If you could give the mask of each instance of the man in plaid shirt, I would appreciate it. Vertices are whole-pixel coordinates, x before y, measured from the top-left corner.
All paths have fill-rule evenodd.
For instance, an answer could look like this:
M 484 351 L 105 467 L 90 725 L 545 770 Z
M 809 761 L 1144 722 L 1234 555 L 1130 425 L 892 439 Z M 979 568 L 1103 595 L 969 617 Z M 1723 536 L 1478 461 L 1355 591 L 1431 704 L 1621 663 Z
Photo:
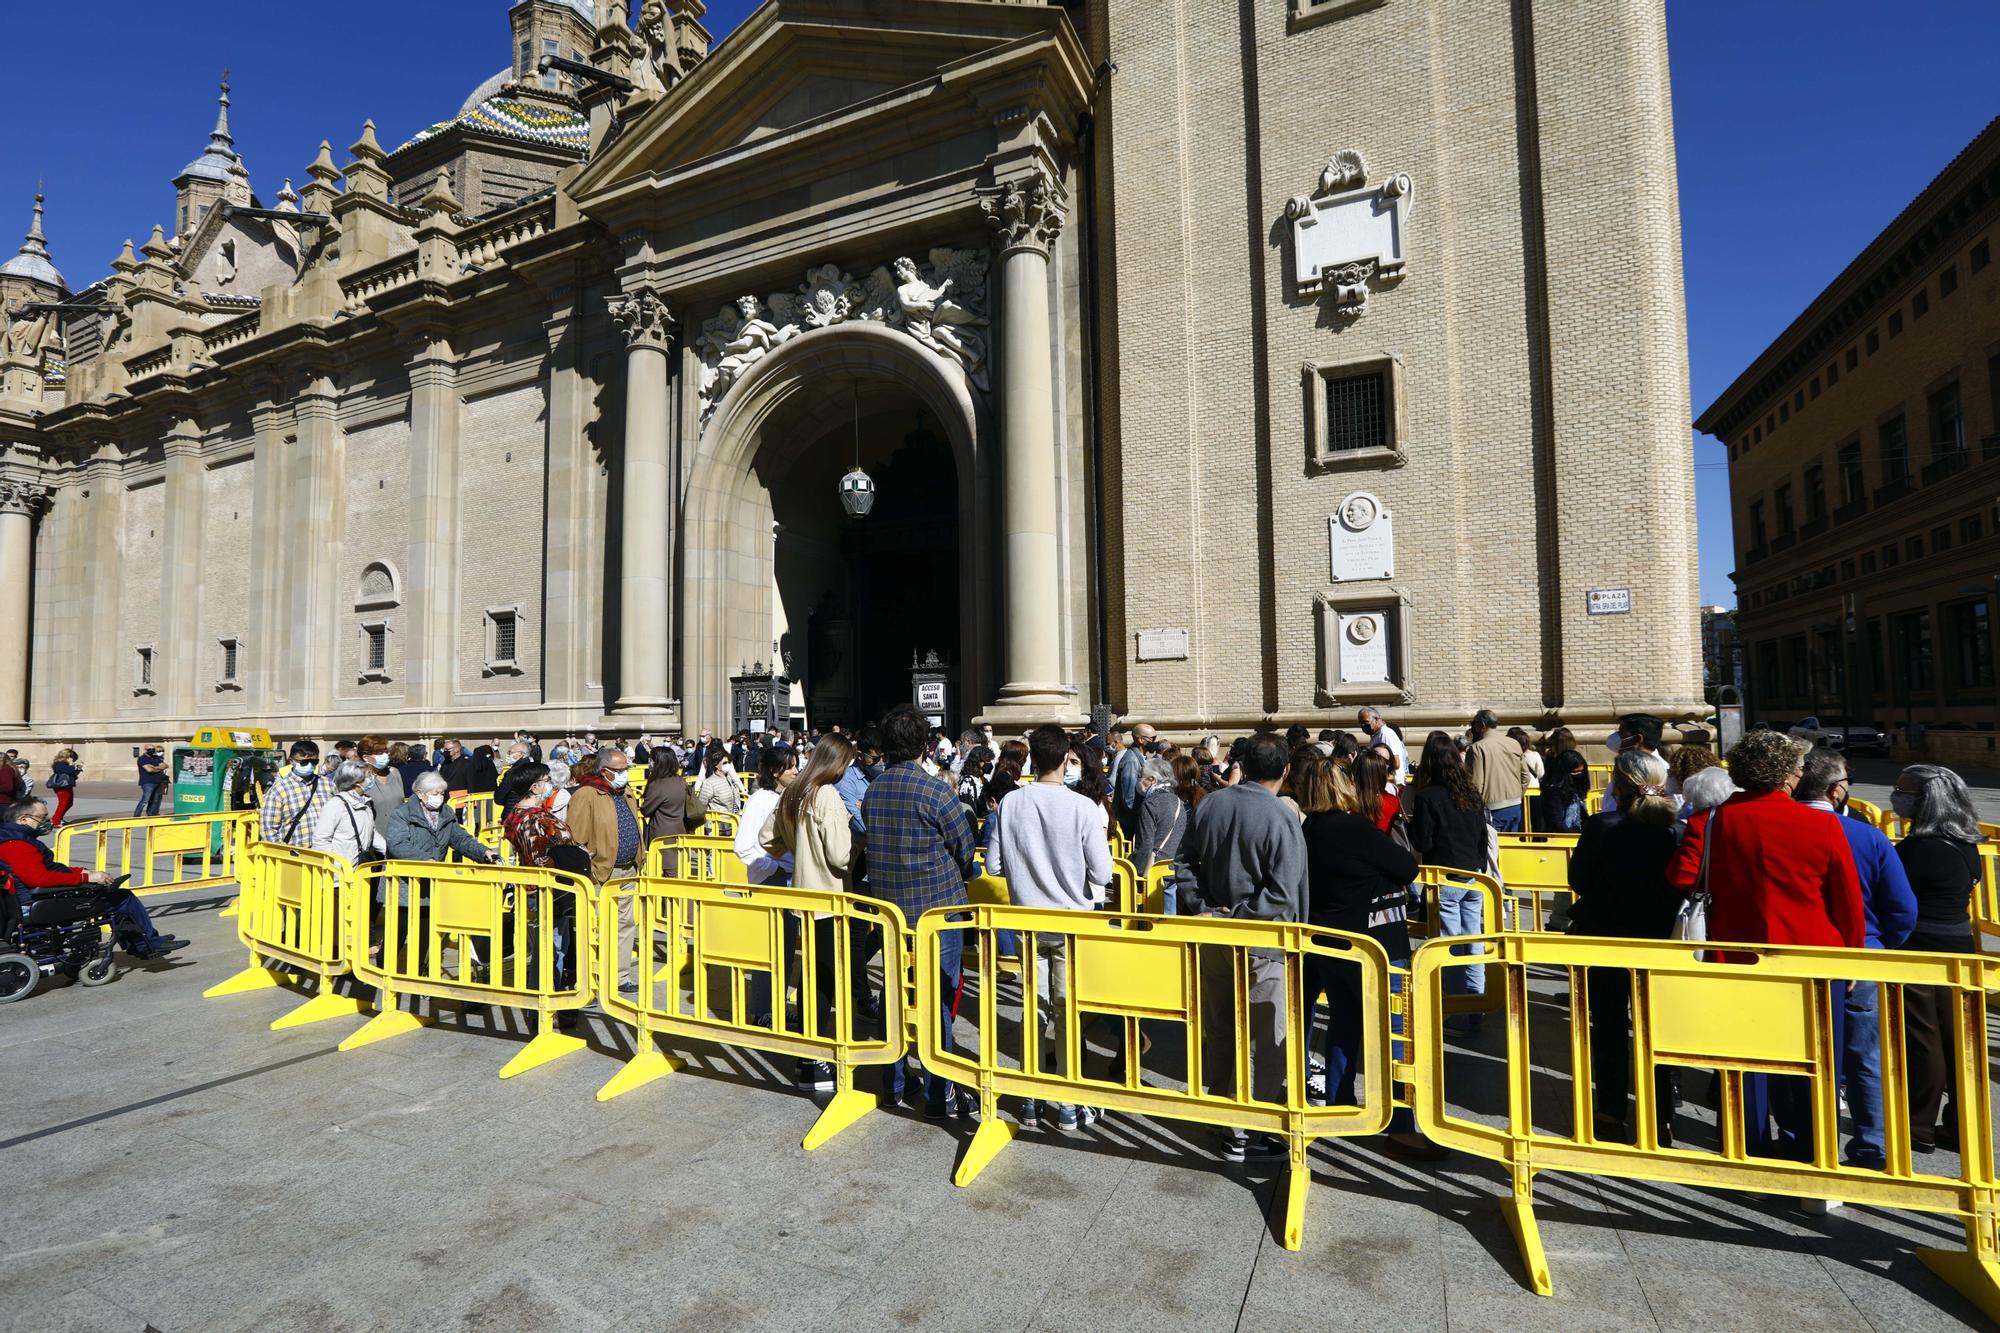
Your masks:
M 314 827 L 320 810 L 332 796 L 332 782 L 318 771 L 319 748 L 312 740 L 298 740 L 290 748 L 290 765 L 275 779 L 260 808 L 259 833 L 261 841 L 310 848 Z
M 949 784 L 925 771 L 919 762 L 926 749 L 929 723 L 912 705 L 904 704 L 888 713 L 880 726 L 887 769 L 870 784 L 861 802 L 868 868 L 867 895 L 896 905 L 912 925 L 927 909 L 968 905 L 965 883 L 976 875 L 973 834 L 961 804 Z M 951 1049 L 963 940 L 962 931 L 940 933 L 940 962 L 944 979 L 941 1033 L 943 1048 Z M 924 1077 L 926 1113 L 931 1119 L 968 1113 L 975 1100 L 926 1070 Z M 902 1100 L 905 1070 L 900 1061 L 888 1068 L 886 1091 L 893 1100 Z

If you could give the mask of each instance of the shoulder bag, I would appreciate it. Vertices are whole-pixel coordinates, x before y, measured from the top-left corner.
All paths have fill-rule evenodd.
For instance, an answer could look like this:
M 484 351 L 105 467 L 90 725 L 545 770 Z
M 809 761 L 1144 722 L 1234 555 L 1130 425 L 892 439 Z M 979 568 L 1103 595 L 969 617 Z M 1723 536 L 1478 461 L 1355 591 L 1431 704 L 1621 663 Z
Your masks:
M 1710 855 L 1719 825 L 1720 805 L 1712 810 L 1704 830 L 1704 840 L 1696 882 L 1692 891 L 1685 895 L 1670 932 L 1670 938 L 1685 941 L 1704 941 L 1708 939 L 1708 920 L 1712 897 L 1709 887 Z

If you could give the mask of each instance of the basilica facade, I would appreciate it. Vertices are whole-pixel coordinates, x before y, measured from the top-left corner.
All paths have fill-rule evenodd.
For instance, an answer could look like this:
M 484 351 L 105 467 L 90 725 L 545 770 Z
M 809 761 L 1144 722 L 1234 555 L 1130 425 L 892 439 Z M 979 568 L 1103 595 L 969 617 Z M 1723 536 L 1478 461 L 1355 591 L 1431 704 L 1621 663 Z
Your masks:
M 1635 707 L 1685 717 L 1701 707 L 1685 330 L 1663 14 L 1658 0 L 1245 0 L 1225 7 L 1172 0 L 768 0 L 721 43 L 710 40 L 700 0 L 522 0 L 492 17 L 497 71 L 449 116 L 389 149 L 371 122 L 267 196 L 234 146 L 227 86 L 210 144 L 174 181 L 174 218 L 82 286 L 58 271 L 40 218 L 0 275 L 0 566 L 33 573 L 0 585 L 20 650 L 0 671 L 0 731 L 110 755 L 236 719 L 288 734 L 722 730 L 754 699 L 765 722 L 853 723 L 913 694 L 947 726 L 1125 715 L 1173 732 L 1242 730 L 1269 720 L 1343 726 L 1368 702 L 1407 729 L 1462 725 L 1475 707 L 1588 731 Z

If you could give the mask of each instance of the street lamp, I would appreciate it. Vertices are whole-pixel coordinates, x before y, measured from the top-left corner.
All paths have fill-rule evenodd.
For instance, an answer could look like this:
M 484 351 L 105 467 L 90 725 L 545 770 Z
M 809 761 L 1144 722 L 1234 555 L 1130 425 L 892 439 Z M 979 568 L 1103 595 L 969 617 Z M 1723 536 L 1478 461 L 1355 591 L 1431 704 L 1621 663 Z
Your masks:
M 839 488 L 841 502 L 849 515 L 856 518 L 865 517 L 872 509 L 876 495 L 875 483 L 861 465 L 858 418 L 859 388 L 857 383 L 855 390 L 854 423 L 855 466 L 842 477 Z

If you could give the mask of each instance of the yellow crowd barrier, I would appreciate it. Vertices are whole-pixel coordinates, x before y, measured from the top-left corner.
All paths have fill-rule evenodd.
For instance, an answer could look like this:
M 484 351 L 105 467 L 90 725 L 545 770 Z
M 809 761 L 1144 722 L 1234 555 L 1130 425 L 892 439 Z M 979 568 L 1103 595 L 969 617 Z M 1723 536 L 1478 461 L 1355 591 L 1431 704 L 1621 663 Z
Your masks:
M 1415 1110 L 1424 1134 L 1449 1147 L 1498 1162 L 1510 1173 L 1512 1193 L 1503 1205 L 1534 1290 L 1546 1296 L 1553 1286 L 1533 1209 L 1533 1176 L 1545 1170 L 1829 1199 L 1954 1215 L 1965 1227 L 1967 1251 L 1920 1251 L 1925 1263 L 1995 1319 L 2000 1319 L 2000 1185 L 1995 1182 L 1987 1048 L 1987 990 L 2000 985 L 2000 966 L 1974 956 L 1760 945 L 1738 946 L 1730 962 L 1700 961 L 1701 944 L 1543 935 L 1491 936 L 1483 965 L 1507 1009 L 1505 1113 L 1481 1118 L 1453 1112 L 1443 1037 L 1447 975 L 1470 961 L 1430 946 L 1418 952 L 1412 967 Z M 1910 987 L 1936 987 L 1951 993 L 1957 1087 L 1978 1092 L 1959 1103 L 1960 1167 L 1956 1176 L 1918 1168 L 1911 1147 L 1902 1016 L 1904 993 Z M 1838 1057 L 1831 1014 L 1849 981 L 1879 985 L 1884 1169 L 1844 1165 L 1838 1131 Z M 1629 1058 L 1635 1102 L 1630 1140 L 1600 1137 L 1595 1112 L 1587 973 L 1624 973 L 1616 1014 L 1595 1017 L 1623 1025 L 1631 996 Z M 1745 1118 L 1746 1078 L 1780 1074 L 1807 1080 L 1812 1130 L 1807 1161 L 1752 1155 L 1754 1135 Z M 1722 1094 L 1718 1150 L 1660 1143 L 1654 1074 L 1677 1068 L 1719 1071 Z M 1551 1053 L 1531 1041 L 1529 970 L 1565 970 L 1570 1012 Z M 1563 1044 L 1569 1048 L 1569 1098 L 1535 1097 L 1555 1074 Z
M 700 831 L 702 835 L 734 840 L 739 827 L 738 815 L 721 811 L 708 812 L 704 817 Z
M 475 836 L 479 842 L 497 857 L 497 864 L 507 866 L 520 865 L 518 853 L 511 841 L 506 835 L 503 825 L 497 821 L 478 831 Z
M 1580 835 L 1571 833 L 1513 834 L 1500 834 L 1499 880 L 1504 887 L 1503 922 L 1507 930 L 1556 931 L 1561 929 L 1573 897 L 1569 888 L 1569 864 Z
M 129 877 L 125 887 L 144 897 L 236 882 L 242 851 L 257 838 L 257 814 L 254 810 L 212 814 L 102 819 L 66 825 L 58 830 L 52 852 L 57 862 Z
M 1125 913 L 1158 915 L 1165 913 L 1165 885 L 1172 876 L 1172 862 L 1154 862 L 1142 876 L 1130 860 L 1122 857 L 1114 857 L 1111 903 L 1114 910 Z
M 641 766 L 633 765 L 628 771 L 628 786 L 635 799 L 642 800 L 648 782 L 647 769 Z
M 1884 809 L 1858 797 L 1850 797 L 1847 804 L 1847 810 L 1850 815 L 1858 815 L 1868 823 L 1878 828 L 1882 827 L 1885 817 Z
M 359 874 L 360 895 L 350 910 L 350 967 L 356 977 L 378 989 L 377 1015 L 339 1044 L 343 1052 L 428 1025 L 432 1019 L 398 1007 L 404 995 L 530 1010 L 538 1017 L 537 1033 L 499 1072 L 505 1079 L 584 1047 L 584 1041 L 556 1030 L 556 1014 L 583 1008 L 593 1000 L 593 890 L 588 880 L 558 871 L 524 866 L 492 867 L 460 863 L 390 861 L 365 867 Z
M 239 886 L 238 937 L 251 954 L 248 967 L 202 993 L 207 998 L 279 987 L 285 978 L 276 965 L 288 965 L 317 977 L 316 995 L 269 1026 L 275 1030 L 362 1012 L 366 1006 L 357 998 L 335 994 L 333 983 L 351 970 L 346 926 L 360 889 L 351 866 L 338 857 L 288 845 L 252 842 L 237 859 Z
M 1301 1243 L 1311 1141 L 1325 1136 L 1379 1133 L 1391 1114 L 1389 964 L 1380 946 L 1367 937 L 1302 925 L 1202 917 L 1157 917 L 980 905 L 932 910 L 917 922 L 915 954 L 915 1041 L 925 1069 L 978 1090 L 981 1122 L 954 1175 L 955 1184 L 967 1187 L 1019 1131 L 998 1113 L 1002 1095 L 1199 1122 L 1279 1136 L 1288 1146 L 1290 1170 L 1283 1243 L 1293 1250 Z M 1303 1002 L 1305 969 L 1314 959 L 1358 966 L 1363 1047 L 1359 1106 L 1315 1107 L 1306 1101 L 1307 1047 L 1313 1036 L 1312 1015 Z M 995 934 L 1002 929 L 1020 932 L 1024 961 L 1020 1023 L 1001 1019 L 997 986 L 980 986 L 972 1050 L 943 1041 L 935 1018 L 945 1003 L 940 951 L 946 932 L 963 932 L 985 957 L 996 952 Z M 1141 1021 L 1178 1027 L 1187 1059 L 1179 1070 L 1148 1071 L 1143 1065 Z M 1088 1070 L 1085 1028 L 1093 1018 L 1113 1021 L 1126 1059 L 1101 1077 Z
M 683 878 L 709 883 L 749 884 L 747 868 L 735 851 L 732 838 L 703 834 L 684 834 L 655 840 L 647 848 L 642 874 L 650 879 Z
M 1423 917 L 1409 920 L 1406 927 L 1413 943 L 1431 939 L 1454 951 L 1470 954 L 1479 947 L 1478 936 L 1497 934 L 1503 929 L 1503 892 L 1500 883 L 1488 875 L 1438 866 L 1421 865 L 1415 885 L 1422 899 Z M 1478 891 L 1480 932 L 1448 933 L 1441 929 L 1444 911 L 1442 891 L 1448 887 Z M 1449 1013 L 1491 1013 L 1501 1006 L 1501 999 L 1488 987 L 1483 993 L 1469 991 L 1448 997 Z
M 1975 885 L 1970 905 L 1970 913 L 1977 943 L 1982 951 L 1989 951 L 2000 942 L 2000 843 L 1989 840 L 1980 845 L 1981 875 Z
M 802 1142 L 808 1151 L 825 1143 L 877 1105 L 875 1093 L 854 1088 L 854 1071 L 863 1066 L 894 1064 L 905 1052 L 904 988 L 892 980 L 905 976 L 905 921 L 892 905 L 839 892 L 765 886 L 740 886 L 650 877 L 606 884 L 598 903 L 600 939 L 615 940 L 622 904 L 628 904 L 640 956 L 628 959 L 614 946 L 601 949 L 599 985 L 604 1012 L 635 1030 L 635 1055 L 596 1095 L 606 1101 L 675 1071 L 680 1064 L 660 1051 L 656 1040 L 663 1036 L 741 1047 L 828 1064 L 834 1071 L 835 1092 Z M 858 1032 L 855 1000 L 865 991 L 866 965 L 878 944 L 884 955 L 881 1032 Z M 796 1014 L 788 1003 L 788 992 L 797 992 Z M 621 982 L 637 982 L 636 993 L 621 989 Z
M 448 795 L 448 804 L 460 813 L 461 821 L 468 831 L 476 835 L 484 829 L 498 824 L 501 812 L 497 810 L 495 794 L 490 792 L 475 793 L 454 791 Z

